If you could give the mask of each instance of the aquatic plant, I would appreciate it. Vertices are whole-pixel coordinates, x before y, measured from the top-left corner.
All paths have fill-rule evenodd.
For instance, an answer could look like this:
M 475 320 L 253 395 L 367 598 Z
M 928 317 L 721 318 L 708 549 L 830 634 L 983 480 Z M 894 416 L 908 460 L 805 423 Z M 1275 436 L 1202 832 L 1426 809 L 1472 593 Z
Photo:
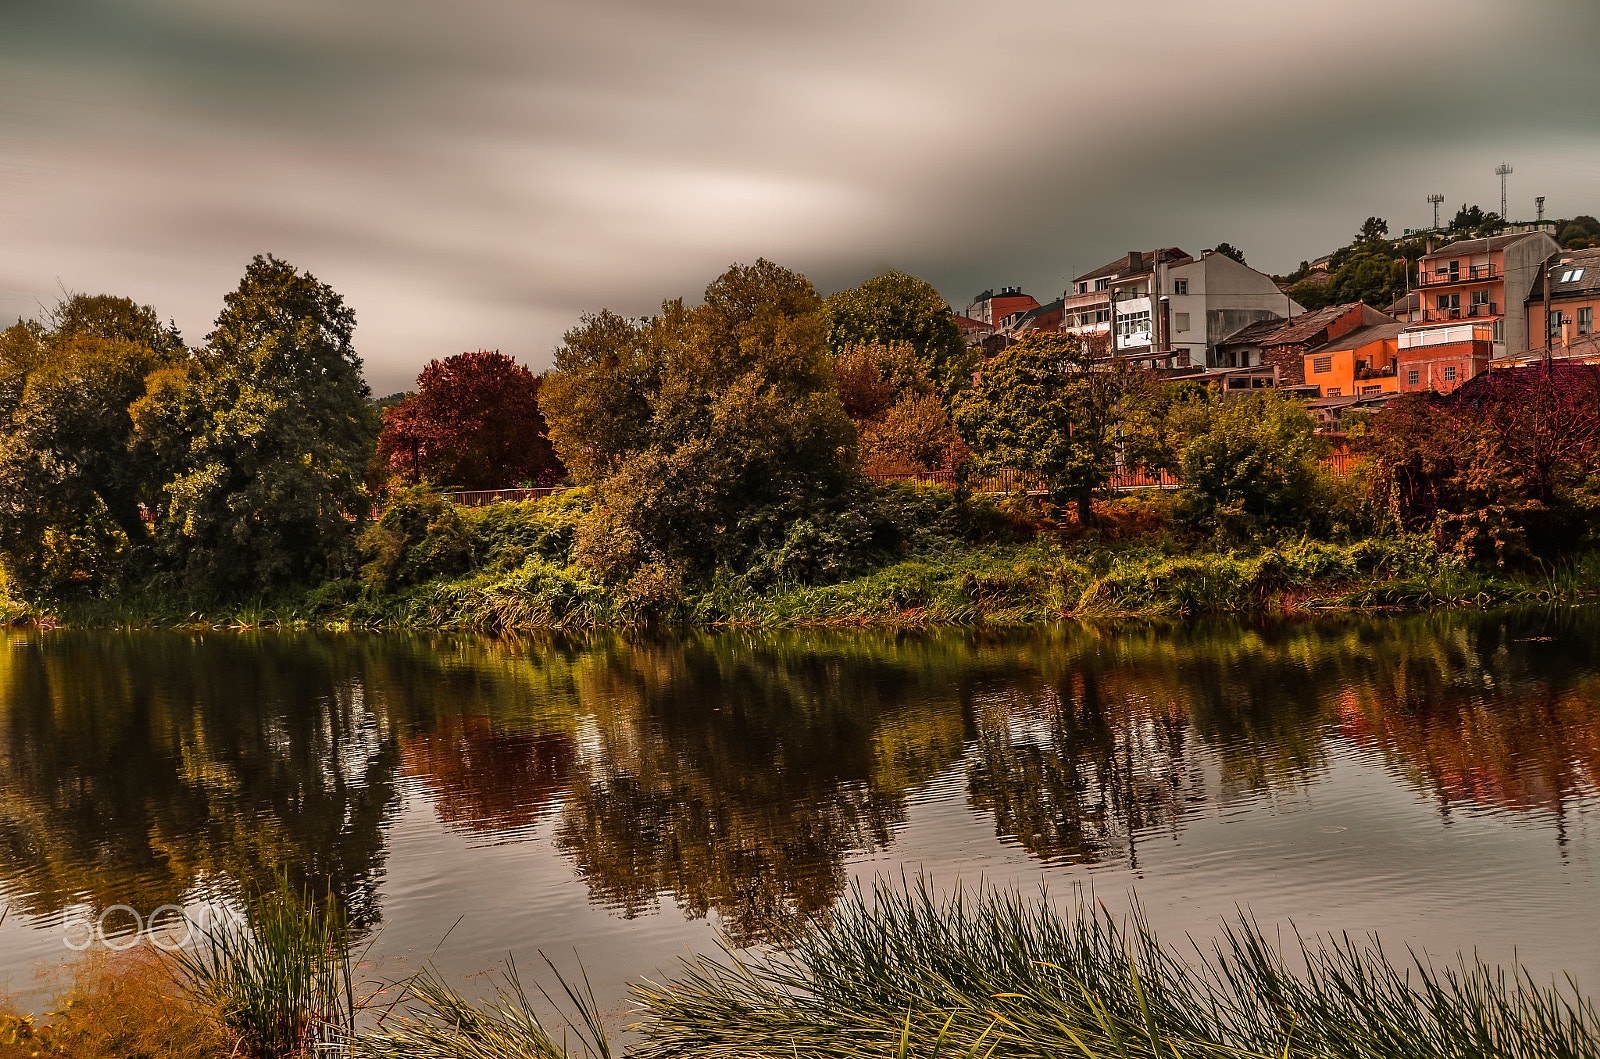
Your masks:
M 193 950 L 181 949 L 173 953 L 189 997 L 211 1012 L 240 1042 L 236 1054 L 271 1059 L 308 1050 L 313 1043 L 342 1039 L 352 1032 L 357 1006 L 349 934 L 343 912 L 332 895 L 318 902 L 291 888 L 283 875 L 275 889 L 248 897 L 243 921 L 228 922 L 206 931 Z
M 734 953 L 688 960 L 674 979 L 635 988 L 646 1017 L 640 1059 L 769 1055 L 820 1057 L 896 1056 L 1079 1057 L 1086 1059 L 1225 1057 L 1348 1059 L 1451 1057 L 1590 1059 L 1600 1055 L 1600 1017 L 1573 983 L 1543 985 L 1522 967 L 1503 968 L 1464 958 L 1439 967 L 1414 954 L 1395 959 L 1375 938 L 1290 936 L 1288 944 L 1275 943 L 1245 914 L 1228 924 L 1213 946 L 1184 952 L 1162 945 L 1137 906 L 1124 923 L 1081 897 L 1065 916 L 1047 900 L 1030 902 L 1014 891 L 985 889 L 939 897 L 923 879 L 903 887 L 880 881 L 869 890 L 855 889 L 826 918 L 798 931 L 774 957 L 749 961 Z
M 571 1039 L 564 1028 L 554 1031 L 541 1020 L 522 985 L 514 962 L 510 962 L 497 983 L 493 998 L 482 1004 L 473 1004 L 430 969 L 409 982 L 406 988 L 406 1011 L 395 1027 L 358 1035 L 352 1042 L 352 1054 L 370 1059 L 570 1059 L 573 1044 L 589 1059 L 611 1059 L 612 1052 L 586 977 L 582 990 L 556 975 L 578 1015 Z M 541 995 L 553 1005 L 551 995 L 540 987 Z

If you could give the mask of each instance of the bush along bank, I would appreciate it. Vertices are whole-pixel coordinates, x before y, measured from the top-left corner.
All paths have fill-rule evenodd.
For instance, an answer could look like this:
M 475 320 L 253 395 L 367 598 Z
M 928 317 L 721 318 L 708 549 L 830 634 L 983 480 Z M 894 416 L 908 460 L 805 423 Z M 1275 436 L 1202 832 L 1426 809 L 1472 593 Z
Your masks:
M 359 574 L 295 592 L 244 602 L 197 601 L 168 591 L 18 608 L 35 619 L 82 626 L 203 627 L 453 628 L 489 631 L 666 624 L 764 627 L 1031 623 L 1071 617 L 1277 612 L 1341 608 L 1471 606 L 1578 599 L 1600 593 L 1600 552 L 1517 571 L 1475 567 L 1416 533 L 1328 541 L 1299 537 L 1263 543 L 1229 543 L 1184 527 L 1182 497 L 1145 493 L 1098 505 L 1093 526 L 1056 522 L 1028 498 L 971 497 L 943 488 L 895 484 L 863 487 L 846 502 L 783 526 L 755 547 L 741 570 L 725 566 L 701 576 L 663 562 L 630 565 L 610 563 L 607 511 L 594 491 L 575 488 L 538 500 L 468 510 L 420 487 L 400 490 L 359 538 Z

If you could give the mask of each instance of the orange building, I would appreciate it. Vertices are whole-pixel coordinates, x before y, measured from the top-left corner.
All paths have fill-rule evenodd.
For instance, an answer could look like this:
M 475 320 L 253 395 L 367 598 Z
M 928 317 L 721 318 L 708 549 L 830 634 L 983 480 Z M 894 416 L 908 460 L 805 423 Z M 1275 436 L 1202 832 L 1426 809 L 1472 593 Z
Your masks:
M 1557 355 L 1566 355 L 1579 349 L 1592 349 L 1595 344 L 1595 314 L 1600 305 L 1600 247 L 1588 250 L 1563 252 L 1535 282 L 1527 301 L 1528 351 L 1542 354 L 1548 333 L 1550 346 Z M 1544 303 L 1546 276 L 1550 285 L 1550 314 L 1546 317 Z
M 1496 329 L 1493 323 L 1485 321 L 1419 328 L 1412 327 L 1400 332 L 1396 366 L 1400 392 L 1429 391 L 1444 393 L 1452 391 L 1467 380 L 1488 369 L 1496 348 Z
M 1396 365 L 1398 350 L 1398 336 L 1409 325 L 1402 320 L 1364 325 L 1303 355 L 1305 383 L 1319 387 L 1321 397 L 1345 397 L 1397 392 L 1399 388 Z

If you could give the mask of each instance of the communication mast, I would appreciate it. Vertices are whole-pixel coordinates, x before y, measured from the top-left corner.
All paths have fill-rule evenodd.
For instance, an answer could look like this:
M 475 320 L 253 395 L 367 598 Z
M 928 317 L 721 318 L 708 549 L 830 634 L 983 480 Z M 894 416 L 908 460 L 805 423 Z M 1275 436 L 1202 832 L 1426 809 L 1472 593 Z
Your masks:
M 1441 194 L 1432 194 L 1427 197 L 1427 201 L 1433 206 L 1433 229 L 1438 231 L 1439 225 L 1439 210 L 1440 204 L 1444 201 L 1445 196 Z
M 1546 197 L 1541 195 L 1535 198 L 1537 218 L 1537 222 L 1542 223 L 1545 207 Z
M 1513 172 L 1513 167 L 1508 163 L 1502 163 L 1494 170 L 1501 180 L 1502 192 L 1500 217 L 1502 221 L 1506 221 L 1507 199 L 1507 176 Z

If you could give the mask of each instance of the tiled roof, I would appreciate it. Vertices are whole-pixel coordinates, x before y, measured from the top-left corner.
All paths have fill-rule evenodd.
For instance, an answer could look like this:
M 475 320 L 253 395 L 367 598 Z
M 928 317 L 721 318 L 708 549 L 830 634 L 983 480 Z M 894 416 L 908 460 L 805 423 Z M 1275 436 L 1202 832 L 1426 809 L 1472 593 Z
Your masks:
M 1358 302 L 1326 307 L 1306 313 L 1286 321 L 1282 327 L 1261 343 L 1273 345 L 1290 344 L 1306 341 L 1325 329 L 1336 320 L 1361 304 Z
M 1097 269 L 1075 277 L 1074 283 L 1107 276 L 1117 276 L 1129 270 L 1131 255 L 1125 254 L 1120 258 Z M 1155 254 L 1159 252 L 1165 254 L 1168 263 L 1179 263 L 1193 259 L 1178 247 L 1167 247 L 1143 252 L 1144 271 L 1150 271 Z
M 1413 290 L 1409 293 L 1395 300 L 1386 311 L 1391 312 L 1413 310 L 1419 307 L 1420 291 Z
M 1542 233 L 1534 232 L 1502 235 L 1483 238 L 1474 237 L 1457 240 L 1440 248 L 1432 253 L 1424 255 L 1420 260 L 1426 261 L 1442 258 L 1458 257 L 1464 254 L 1476 254 L 1499 250 L 1525 239 L 1536 238 Z
M 1261 321 L 1246 326 L 1223 339 L 1220 344 L 1259 344 L 1262 339 L 1272 334 L 1282 327 L 1287 321 L 1281 319 Z
M 1374 342 L 1395 338 L 1410 325 L 1404 321 L 1389 321 L 1358 328 L 1330 343 L 1317 347 L 1316 352 L 1320 354 L 1358 349 Z
M 1548 271 L 1554 277 L 1551 286 L 1552 299 L 1600 291 L 1600 247 L 1562 254 L 1561 264 L 1552 265 Z M 1540 269 L 1529 295 L 1529 301 L 1541 301 L 1544 294 L 1544 270 Z

